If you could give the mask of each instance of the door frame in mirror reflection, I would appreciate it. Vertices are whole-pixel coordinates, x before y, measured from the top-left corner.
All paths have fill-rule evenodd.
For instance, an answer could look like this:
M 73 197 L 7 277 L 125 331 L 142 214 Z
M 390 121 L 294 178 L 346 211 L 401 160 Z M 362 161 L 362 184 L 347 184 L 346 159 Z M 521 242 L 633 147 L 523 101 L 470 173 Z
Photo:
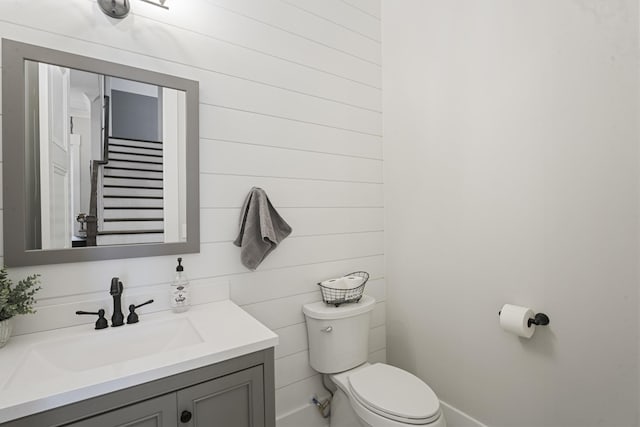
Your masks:
M 2 103 L 3 107 L 2 146 L 3 162 L 4 264 L 8 266 L 23 266 L 140 257 L 195 253 L 200 251 L 199 172 L 199 82 L 115 63 L 9 40 L 2 39 Z M 38 155 L 27 150 L 25 144 L 27 134 L 35 131 L 26 125 L 31 125 L 26 116 L 26 100 L 27 80 L 25 76 L 25 61 L 33 61 L 146 83 L 184 92 L 186 141 L 185 149 L 186 215 L 186 241 L 163 243 L 129 244 L 43 250 L 30 250 L 28 240 L 41 233 L 40 226 L 34 219 L 35 213 L 28 210 L 27 199 L 33 198 L 34 190 L 40 183 L 25 173 L 29 164 L 39 165 Z

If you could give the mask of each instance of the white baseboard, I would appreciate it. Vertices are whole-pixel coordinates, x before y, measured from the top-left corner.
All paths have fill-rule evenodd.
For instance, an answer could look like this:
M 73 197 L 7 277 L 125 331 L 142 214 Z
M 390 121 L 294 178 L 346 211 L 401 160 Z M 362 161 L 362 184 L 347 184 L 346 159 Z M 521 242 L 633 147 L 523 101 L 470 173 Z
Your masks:
M 321 417 L 317 409 L 314 405 L 310 404 L 285 414 L 277 418 L 276 423 L 276 427 L 328 427 L 328 420 Z M 487 426 L 463 412 L 446 403 L 441 401 L 441 407 L 447 423 L 447 427 L 487 427 Z
M 312 404 L 308 404 L 298 409 L 282 415 L 276 419 L 276 427 L 328 427 L 329 423 L 328 419 L 324 419 L 320 414 L 316 406 Z
M 473 418 L 467 414 L 448 404 L 440 400 L 442 411 L 445 417 L 447 423 L 447 427 L 487 427 L 486 425 Z

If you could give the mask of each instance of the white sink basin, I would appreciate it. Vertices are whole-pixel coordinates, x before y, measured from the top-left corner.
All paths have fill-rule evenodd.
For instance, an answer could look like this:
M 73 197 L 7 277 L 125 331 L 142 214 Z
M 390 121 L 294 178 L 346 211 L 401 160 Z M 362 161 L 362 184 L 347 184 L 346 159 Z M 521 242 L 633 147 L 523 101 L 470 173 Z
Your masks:
M 160 353 L 182 348 L 204 342 L 202 338 L 188 317 L 150 321 L 97 331 L 80 339 L 74 336 L 36 343 L 29 350 L 4 387 L 9 388 L 16 384 L 25 384 L 75 372 L 79 372 L 130 361 Z

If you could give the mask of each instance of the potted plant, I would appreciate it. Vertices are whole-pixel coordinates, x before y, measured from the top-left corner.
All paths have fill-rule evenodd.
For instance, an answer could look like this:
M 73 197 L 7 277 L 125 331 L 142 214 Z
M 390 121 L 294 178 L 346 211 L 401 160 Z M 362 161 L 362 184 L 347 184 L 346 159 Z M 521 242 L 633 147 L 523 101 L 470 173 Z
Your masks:
M 35 274 L 19 281 L 15 286 L 8 276 L 5 266 L 0 271 L 0 347 L 4 346 L 10 338 L 13 326 L 13 316 L 21 314 L 35 313 L 34 307 L 35 301 L 34 296 L 37 291 L 41 289 L 38 285 L 39 283 L 39 275 Z

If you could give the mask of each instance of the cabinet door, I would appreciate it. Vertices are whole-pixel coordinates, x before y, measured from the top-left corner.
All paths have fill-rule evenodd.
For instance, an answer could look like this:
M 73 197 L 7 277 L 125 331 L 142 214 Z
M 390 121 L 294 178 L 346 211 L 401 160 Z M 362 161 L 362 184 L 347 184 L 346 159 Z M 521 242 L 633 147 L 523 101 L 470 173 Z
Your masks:
M 128 406 L 74 423 L 67 425 L 70 427 L 177 427 L 176 393 L 171 393 L 166 395 Z
M 263 367 L 260 365 L 178 391 L 178 415 L 180 419 L 179 426 L 186 427 L 265 427 L 264 409 Z

